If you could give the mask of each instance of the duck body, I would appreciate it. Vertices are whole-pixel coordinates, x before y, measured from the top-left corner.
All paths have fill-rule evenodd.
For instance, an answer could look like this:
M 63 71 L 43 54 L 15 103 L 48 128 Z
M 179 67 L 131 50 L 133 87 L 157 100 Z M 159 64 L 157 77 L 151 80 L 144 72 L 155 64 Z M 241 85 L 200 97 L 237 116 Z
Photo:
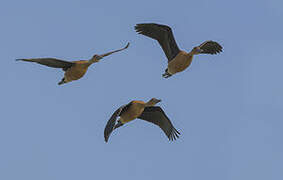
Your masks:
M 64 74 L 64 83 L 70 82 L 76 80 L 77 80 L 83 77 L 87 71 L 89 66 L 92 65 L 86 60 L 82 60 L 80 61 L 74 61 L 75 64 L 71 67 L 66 70 Z
M 193 59 L 193 55 L 184 51 L 180 51 L 176 57 L 170 61 L 168 63 L 168 67 L 167 72 L 171 75 L 178 73 L 183 71 L 191 65 Z
M 154 124 L 160 127 L 169 139 L 170 140 L 174 140 L 179 137 L 179 133 L 174 127 L 169 119 L 164 112 L 161 107 L 157 106 L 155 106 L 157 103 L 161 101 L 161 100 L 154 98 L 153 98 L 147 102 L 136 100 L 132 101 L 129 103 L 125 105 L 123 105 L 114 112 L 111 117 L 108 121 L 105 127 L 104 132 L 104 137 L 106 142 L 107 142 L 112 131 L 122 126 L 127 123 L 136 119 L 140 119 Z M 118 118 L 119 116 L 119 120 L 117 120 Z
M 204 42 L 198 46 L 194 47 L 188 54 L 184 51 L 180 50 L 175 40 L 172 30 L 169 26 L 160 24 L 152 23 L 143 23 L 141 24 L 137 24 L 135 27 L 136 32 L 143 35 L 158 41 L 159 44 L 163 50 L 167 58 L 168 62 L 168 68 L 164 71 L 166 72 L 162 75 L 165 79 L 179 72 L 183 71 L 190 66 L 194 55 L 203 54 L 217 54 L 222 52 L 222 46 L 218 43 L 214 41 L 209 40 Z
M 145 102 L 141 101 L 133 101 L 129 104 L 131 105 L 122 113 L 121 113 L 119 121 L 123 124 L 127 123 L 137 118 L 141 115 L 144 110 L 145 106 L 146 108 Z
M 53 58 L 41 58 L 21 59 L 15 59 L 18 61 L 32 62 L 54 68 L 61 68 L 64 72 L 65 70 L 64 76 L 60 82 L 57 84 L 60 85 L 73 81 L 77 80 L 83 77 L 87 71 L 89 66 L 94 63 L 98 62 L 103 58 L 112 54 L 126 49 L 130 46 L 128 42 L 127 45 L 123 48 L 99 55 L 95 54 L 91 59 L 87 60 L 67 61 L 59 59 Z

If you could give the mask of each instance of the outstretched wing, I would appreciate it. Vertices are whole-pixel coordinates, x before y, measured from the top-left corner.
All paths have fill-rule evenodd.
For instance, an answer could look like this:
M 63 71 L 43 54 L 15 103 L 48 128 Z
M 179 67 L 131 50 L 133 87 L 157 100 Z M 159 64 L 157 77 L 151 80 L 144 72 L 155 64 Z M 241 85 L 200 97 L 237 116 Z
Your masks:
M 128 44 L 123 48 L 113 51 L 100 55 L 98 56 L 104 57 L 112 54 L 126 49 L 129 47 L 130 43 L 126 43 Z
M 222 52 L 222 47 L 219 43 L 212 41 L 206 41 L 200 45 L 199 46 L 200 50 L 201 48 L 201 52 L 199 53 L 204 54 L 216 54 Z
M 179 137 L 180 133 L 176 130 L 169 119 L 166 115 L 164 111 L 158 106 L 155 106 L 151 107 L 146 107 L 143 112 L 138 118 L 155 124 L 159 126 L 170 140 L 172 140 L 172 141 Z
M 69 68 L 73 65 L 75 64 L 73 62 L 69 62 L 67 61 L 61 60 L 54 58 L 34 58 L 32 59 L 15 59 L 18 61 L 22 61 L 33 62 L 44 65 L 49 67 L 58 68 L 68 69 Z
M 138 33 L 149 37 L 154 39 L 158 41 L 164 52 L 165 53 L 168 60 L 168 62 L 175 58 L 180 51 L 175 40 L 171 29 L 169 26 L 152 23 L 146 23 L 144 24 L 137 24 L 135 27 L 136 32 L 138 32 Z
M 113 113 L 111 117 L 108 121 L 105 127 L 104 132 L 104 137 L 106 142 L 108 142 L 108 140 L 111 134 L 114 129 L 117 119 L 117 117 L 121 115 L 122 113 L 123 115 L 123 112 L 127 111 L 127 110 L 131 104 L 132 103 L 128 103 L 130 104 L 124 105 L 120 107 Z

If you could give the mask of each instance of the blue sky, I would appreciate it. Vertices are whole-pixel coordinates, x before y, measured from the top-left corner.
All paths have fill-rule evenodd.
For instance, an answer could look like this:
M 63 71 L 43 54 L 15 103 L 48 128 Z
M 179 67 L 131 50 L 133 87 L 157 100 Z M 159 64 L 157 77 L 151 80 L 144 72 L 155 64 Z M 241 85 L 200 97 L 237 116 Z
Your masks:
M 28 0 L 24 1 L 2 0 L 0 4 L 0 18 L 1 22 L 0 39 L 2 66 L 0 74 L 1 90 L 0 99 L 0 179 L 10 180 L 25 179 L 31 180 L 92 179 L 173 179 L 266 180 L 278 180 L 283 178 L 283 147 L 282 143 L 283 109 L 282 56 L 283 4 L 281 0 L 233 1 L 217 0 L 179 1 L 129 1 L 90 1 L 54 0 L 44 1 Z M 157 42 L 135 33 L 134 24 L 144 22 L 153 22 L 171 25 L 180 48 L 187 51 L 206 40 L 215 40 L 224 46 L 224 52 L 218 56 L 202 55 L 196 56 L 190 68 L 183 72 L 165 80 L 161 76 L 166 66 L 166 58 Z M 137 120 L 113 132 L 108 143 L 104 143 L 103 134 L 104 126 L 111 115 L 120 105 L 125 104 L 134 99 L 149 100 L 152 96 L 163 100 L 160 104 L 182 135 L 176 142 L 169 142 L 160 129 L 154 125 Z M 15 58 L 54 57 L 68 60 L 89 59 L 94 54 L 101 54 L 124 46 L 128 41 L 132 44 L 127 50 L 108 57 L 90 67 L 85 77 L 78 81 L 61 86 L 57 85 L 63 75 L 63 71 L 29 63 L 15 62 Z

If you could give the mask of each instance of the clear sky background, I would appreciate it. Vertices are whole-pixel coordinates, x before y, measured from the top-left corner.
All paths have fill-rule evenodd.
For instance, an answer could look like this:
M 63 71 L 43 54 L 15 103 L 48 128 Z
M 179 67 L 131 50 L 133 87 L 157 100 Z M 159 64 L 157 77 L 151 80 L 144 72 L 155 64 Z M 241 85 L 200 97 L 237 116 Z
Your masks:
M 1 84 L 0 103 L 0 180 L 59 180 L 66 179 L 70 180 L 117 179 L 131 180 L 160 179 L 186 179 L 201 180 L 206 179 L 229 180 L 281 180 L 283 176 L 283 84 L 282 80 L 283 74 L 283 0 L 240 0 L 236 1 L 220 0 L 175 1 L 153 0 L 136 1 L 132 0 L 116 1 L 28 0 L 22 1 L 0 0 L 0 35 L 1 63 L 0 80 Z M 184 72 L 167 79 L 161 77 L 167 64 L 166 57 L 156 41 L 136 34 L 134 30 L 135 23 L 154 22 L 170 25 L 180 48 L 187 51 L 206 40 L 215 40 L 225 48 L 221 55 L 200 55 L 195 57 L 191 67 Z M 182 135 L 176 142 L 170 142 L 160 129 L 152 124 L 137 120 L 120 128 L 111 135 L 108 143 L 104 142 L 103 133 L 106 123 L 114 111 L 121 105 L 135 99 L 148 101 L 152 96 L 163 100 L 160 104 Z M 90 59 L 95 53 L 100 54 L 125 46 L 127 42 L 132 43 L 127 50 L 108 57 L 90 67 L 85 77 L 77 81 L 60 86 L 56 85 L 64 75 L 60 69 L 53 69 L 36 64 L 14 61 L 18 58 L 53 57 L 67 60 Z

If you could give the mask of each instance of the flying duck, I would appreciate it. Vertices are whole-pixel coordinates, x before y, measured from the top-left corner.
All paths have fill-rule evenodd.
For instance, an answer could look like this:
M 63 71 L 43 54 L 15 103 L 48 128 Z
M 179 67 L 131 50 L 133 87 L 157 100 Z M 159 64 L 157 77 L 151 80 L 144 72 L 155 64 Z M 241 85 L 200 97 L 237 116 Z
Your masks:
M 201 44 L 200 45 L 195 47 L 188 53 L 179 49 L 177 44 L 174 38 L 174 36 L 170 27 L 165 25 L 158 24 L 152 23 L 146 23 L 142 24 L 137 24 L 135 27 L 136 33 L 141 34 L 154 39 L 158 41 L 164 52 L 168 60 L 168 66 L 163 75 L 164 78 L 167 78 L 171 76 L 176 73 L 184 71 L 187 67 L 189 67 L 192 61 L 194 55 L 203 54 L 216 54 L 222 52 L 222 46 L 216 42 L 214 41 L 206 41 Z
M 161 107 L 155 105 L 161 101 L 161 100 L 154 98 L 152 98 L 152 99 L 147 102 L 146 102 L 135 100 L 127 104 L 122 106 L 115 111 L 107 123 L 104 132 L 104 137 L 106 142 L 108 142 L 109 137 L 112 132 L 112 131 L 137 118 L 140 119 L 153 123 L 161 128 L 168 138 L 172 141 L 179 137 L 179 133 L 174 127 L 169 119 L 164 112 Z
M 60 85 L 82 78 L 85 74 L 87 72 L 88 68 L 91 64 L 99 62 L 100 59 L 109 55 L 123 50 L 128 48 L 129 44 L 129 42 L 125 47 L 117 50 L 113 51 L 100 55 L 95 55 L 89 60 L 88 60 L 67 61 L 54 58 L 42 58 L 22 59 L 15 59 L 18 61 L 22 61 L 33 62 L 54 68 L 62 68 L 64 72 L 65 71 L 63 79 L 57 84 Z

